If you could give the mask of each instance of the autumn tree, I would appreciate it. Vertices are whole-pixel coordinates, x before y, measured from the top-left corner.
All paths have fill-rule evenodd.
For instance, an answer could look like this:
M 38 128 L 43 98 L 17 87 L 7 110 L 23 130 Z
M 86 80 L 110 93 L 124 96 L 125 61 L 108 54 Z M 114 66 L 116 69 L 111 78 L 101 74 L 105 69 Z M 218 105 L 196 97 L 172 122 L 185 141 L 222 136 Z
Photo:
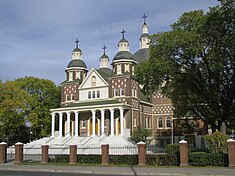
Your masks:
M 150 59 L 138 66 L 136 74 L 139 81 L 144 87 L 145 92 L 149 94 L 154 91 L 159 89 L 163 94 L 171 99 L 175 108 L 175 113 L 177 117 L 199 117 L 215 131 L 217 129 L 224 133 L 226 132 L 226 126 L 233 121 L 235 114 L 235 74 L 234 76 L 235 66 L 235 11 L 234 2 L 230 0 L 222 0 L 220 6 L 210 8 L 209 12 L 205 13 L 201 10 L 187 12 L 182 15 L 177 22 L 172 25 L 171 31 L 156 34 L 151 36 L 153 43 L 150 47 L 151 50 Z

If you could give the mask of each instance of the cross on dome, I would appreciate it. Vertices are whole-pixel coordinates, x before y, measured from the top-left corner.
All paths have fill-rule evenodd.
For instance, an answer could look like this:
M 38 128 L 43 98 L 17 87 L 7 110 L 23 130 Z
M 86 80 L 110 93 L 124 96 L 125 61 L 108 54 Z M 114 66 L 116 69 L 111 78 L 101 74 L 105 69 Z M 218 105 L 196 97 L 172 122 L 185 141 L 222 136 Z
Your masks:
M 104 45 L 102 48 L 104 51 L 104 56 L 105 54 L 105 50 L 108 48 Z
M 146 19 L 147 17 L 144 13 L 144 16 L 142 17 L 144 20 L 144 24 L 146 24 Z
M 123 36 L 123 40 L 124 39 L 124 35 L 126 32 L 123 28 L 121 32 Z
M 76 44 L 76 48 L 78 48 L 78 46 L 79 40 L 77 38 L 75 42 Z

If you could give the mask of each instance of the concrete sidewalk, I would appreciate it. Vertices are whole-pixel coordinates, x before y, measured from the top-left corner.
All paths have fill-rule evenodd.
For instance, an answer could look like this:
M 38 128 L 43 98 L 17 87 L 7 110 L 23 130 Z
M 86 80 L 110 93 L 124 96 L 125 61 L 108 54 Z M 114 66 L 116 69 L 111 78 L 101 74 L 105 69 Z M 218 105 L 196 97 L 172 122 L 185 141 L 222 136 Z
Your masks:
M 221 176 L 225 176 L 229 175 L 234 176 L 235 174 L 235 169 L 231 168 L 219 167 L 218 168 L 214 167 L 140 167 L 136 166 L 132 167 L 119 167 L 103 166 L 97 167 L 99 166 L 64 166 L 42 165 L 18 165 L 12 164 L 6 163 L 8 164 L 0 164 L 0 174 L 2 169 L 3 170 L 26 171 L 35 171 L 40 172 L 44 171 L 49 172 L 72 173 L 102 174 L 111 175 L 109 174 L 116 175 L 140 175 L 167 176 Z

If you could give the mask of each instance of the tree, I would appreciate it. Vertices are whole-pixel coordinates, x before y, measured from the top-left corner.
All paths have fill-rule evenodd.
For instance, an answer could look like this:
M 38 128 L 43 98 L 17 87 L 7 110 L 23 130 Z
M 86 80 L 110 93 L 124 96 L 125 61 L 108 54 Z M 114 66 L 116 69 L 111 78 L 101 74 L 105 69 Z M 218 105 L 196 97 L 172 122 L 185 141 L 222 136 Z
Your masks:
M 131 140 L 136 143 L 141 142 L 139 141 L 147 142 L 147 138 L 150 134 L 150 131 L 148 129 L 141 127 L 139 127 L 135 129 L 134 130 L 131 135 Z
M 202 10 L 187 12 L 182 15 L 177 22 L 172 25 L 172 30 L 151 36 L 154 42 L 151 47 L 150 59 L 139 65 L 136 73 L 138 81 L 144 85 L 144 89 L 147 94 L 159 89 L 163 94 L 171 99 L 175 108 L 175 115 L 178 117 L 199 117 L 214 130 L 218 129 L 225 133 L 225 126 L 232 121 L 235 114 L 235 76 L 234 74 L 235 68 L 235 10 L 234 3 L 230 0 L 222 0 L 220 6 L 210 8 L 209 12 L 205 13 Z
M 31 138 L 33 139 L 42 137 L 47 135 L 50 134 L 51 122 L 51 115 L 49 110 L 60 106 L 60 88 L 55 85 L 52 81 L 46 79 L 42 79 L 33 77 L 24 77 L 26 78 L 21 78 L 16 80 L 21 86 L 21 88 L 27 92 L 30 96 L 31 100 L 28 108 L 25 114 L 25 121 L 29 121 L 31 124 L 31 134 L 32 132 Z
M 29 140 L 27 132 L 27 129 L 25 125 L 24 117 L 25 111 L 29 108 L 29 104 L 30 98 L 28 94 L 25 90 L 22 90 L 20 85 L 16 82 L 12 81 L 8 81 L 6 82 L 2 82 L 0 85 L 0 140 L 6 142 L 10 145 L 14 144 L 17 142 L 26 142 Z

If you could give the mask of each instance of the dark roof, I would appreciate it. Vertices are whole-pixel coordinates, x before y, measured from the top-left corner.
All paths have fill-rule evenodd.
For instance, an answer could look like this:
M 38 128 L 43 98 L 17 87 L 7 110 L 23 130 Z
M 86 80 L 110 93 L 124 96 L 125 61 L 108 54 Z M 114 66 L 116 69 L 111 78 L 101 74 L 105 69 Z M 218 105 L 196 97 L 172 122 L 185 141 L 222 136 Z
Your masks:
M 84 61 L 80 59 L 73 59 L 75 60 L 71 60 L 68 65 L 67 68 L 74 67 L 82 67 L 87 69 L 87 67 Z
M 146 95 L 141 91 L 140 92 L 140 100 L 145 102 L 149 102 L 149 101 Z
M 72 51 L 75 52 L 82 52 L 80 48 L 76 48 Z
M 128 51 L 119 51 L 114 57 L 113 61 L 124 59 L 132 60 L 135 61 L 134 56 Z
M 149 37 L 149 34 L 148 33 L 144 33 L 140 36 L 143 37 Z
M 119 43 L 124 42 L 130 43 L 124 38 L 122 38 L 119 42 Z
M 59 84 L 64 85 L 74 83 L 82 83 L 82 81 L 78 78 L 72 81 L 70 81 L 66 80 Z
M 134 52 L 134 57 L 138 63 L 140 63 L 150 58 L 150 49 L 148 48 L 142 48 L 144 49 L 139 49 L 135 54 Z
M 100 75 L 105 79 L 109 77 L 115 76 L 114 72 L 109 68 L 100 68 L 97 70 Z
M 108 58 L 109 60 L 109 57 L 105 54 L 104 54 L 99 58 Z

